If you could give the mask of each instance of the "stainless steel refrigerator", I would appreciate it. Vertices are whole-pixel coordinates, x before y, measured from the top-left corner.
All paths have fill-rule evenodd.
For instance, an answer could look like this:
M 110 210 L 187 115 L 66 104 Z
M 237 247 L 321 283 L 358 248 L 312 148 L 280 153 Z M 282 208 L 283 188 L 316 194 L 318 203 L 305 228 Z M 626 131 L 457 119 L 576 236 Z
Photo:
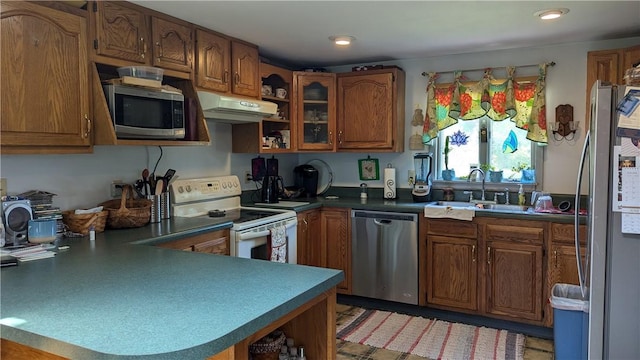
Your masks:
M 587 245 L 583 260 L 578 256 L 578 269 L 584 300 L 589 302 L 588 327 L 588 338 L 587 349 L 582 350 L 591 359 L 640 359 L 640 235 L 629 231 L 629 221 L 637 223 L 639 215 L 630 215 L 619 212 L 620 196 L 628 196 L 622 192 L 619 148 L 615 146 L 632 141 L 616 136 L 620 118 L 619 110 L 615 109 L 629 87 L 611 85 L 598 81 L 592 86 L 588 134 L 586 135 L 576 189 L 576 204 L 583 186 L 588 186 Z M 578 242 L 578 213 L 576 210 L 576 252 L 580 254 Z M 640 157 L 628 156 L 634 160 L 628 164 L 640 167 Z M 623 180 L 640 184 L 640 178 L 627 178 Z M 629 196 L 635 206 L 640 207 L 635 196 Z M 633 206 L 625 206 L 626 211 L 632 211 Z M 625 221 L 625 232 L 621 229 Z M 583 179 L 589 184 L 581 184 Z

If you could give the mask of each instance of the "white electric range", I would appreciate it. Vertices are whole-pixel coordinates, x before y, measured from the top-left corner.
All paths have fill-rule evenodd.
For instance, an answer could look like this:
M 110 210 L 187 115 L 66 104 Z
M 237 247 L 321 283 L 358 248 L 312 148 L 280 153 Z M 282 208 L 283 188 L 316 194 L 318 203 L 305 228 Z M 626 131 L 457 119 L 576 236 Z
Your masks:
M 209 216 L 234 221 L 230 233 L 230 252 L 232 256 L 247 258 L 268 259 L 268 248 L 267 243 L 272 228 L 279 227 L 286 227 L 287 249 L 287 263 L 297 263 L 297 217 L 295 211 L 284 209 L 258 208 L 241 206 L 240 196 L 242 192 L 238 176 L 230 175 L 230 176 L 190 179 L 178 179 L 170 186 L 173 217 L 190 217 Z

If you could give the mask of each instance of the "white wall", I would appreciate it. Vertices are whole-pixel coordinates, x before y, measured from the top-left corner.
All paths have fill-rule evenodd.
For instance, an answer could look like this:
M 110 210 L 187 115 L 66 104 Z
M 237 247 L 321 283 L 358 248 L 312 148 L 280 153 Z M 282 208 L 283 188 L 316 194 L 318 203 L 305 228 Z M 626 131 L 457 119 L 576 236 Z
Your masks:
M 389 162 L 398 170 L 398 186 L 408 188 L 407 170 L 413 168 L 413 151 L 408 151 L 408 140 L 412 130 L 410 123 L 414 108 L 418 103 L 424 110 L 426 79 L 420 74 L 425 71 L 444 71 L 531 64 L 553 61 L 557 64 L 548 70 L 547 83 L 547 118 L 549 122 L 554 121 L 555 107 L 560 104 L 571 104 L 574 108 L 574 118 L 581 120 L 580 128 L 584 129 L 586 83 L 586 53 L 591 50 L 626 47 L 640 43 L 640 37 L 621 40 L 571 44 L 420 59 L 409 59 L 380 63 L 398 65 L 404 69 L 407 76 L 406 93 L 406 152 L 398 154 L 369 154 L 379 160 L 382 169 Z M 9 195 L 35 189 L 58 193 L 53 202 L 63 209 L 69 209 L 92 206 L 109 198 L 109 185 L 113 179 L 120 179 L 126 182 L 132 182 L 139 178 L 143 167 L 152 170 L 159 155 L 159 147 L 105 146 L 95 146 L 93 154 L 75 155 L 0 155 L 0 176 L 7 178 Z M 162 174 L 169 168 L 176 169 L 180 178 L 188 178 L 234 174 L 240 176 L 244 191 L 255 188 L 254 184 L 246 184 L 243 180 L 246 171 L 250 171 L 252 158 L 258 154 L 231 154 L 231 125 L 208 122 L 212 140 L 211 146 L 163 147 L 164 155 L 155 172 Z M 545 151 L 544 190 L 554 193 L 573 193 L 579 153 L 584 137 L 582 132 L 574 141 L 550 142 Z M 315 158 L 322 159 L 329 163 L 334 172 L 334 186 L 356 186 L 360 183 L 357 165 L 357 159 L 366 158 L 367 154 L 335 153 L 278 155 L 280 174 L 284 176 L 286 185 L 293 182 L 292 170 L 294 166 Z M 367 182 L 372 187 L 383 187 L 381 180 Z M 524 69 L 535 73 L 535 68 Z M 342 71 L 351 71 L 349 66 Z
M 408 170 L 413 168 L 413 154 L 417 152 L 409 150 L 408 145 L 409 138 L 415 130 L 410 124 L 416 105 L 425 110 L 427 78 L 421 76 L 422 72 L 440 72 L 493 67 L 495 76 L 504 75 L 504 70 L 496 68 L 511 65 L 527 65 L 554 61 L 556 65 L 548 68 L 546 100 L 548 123 L 555 122 L 555 106 L 562 104 L 571 104 L 574 109 L 574 119 L 580 121 L 580 129 L 573 140 L 556 142 L 550 138 L 548 146 L 544 150 L 544 167 L 543 190 L 548 192 L 570 194 L 575 192 L 575 176 L 584 138 L 586 103 L 586 59 L 587 51 L 628 47 L 639 44 L 640 37 L 611 41 L 587 42 L 530 48 L 418 59 L 410 59 L 373 63 L 380 64 L 398 65 L 406 72 L 405 135 L 406 141 L 404 154 L 380 154 L 370 153 L 371 157 L 379 159 L 381 168 L 390 162 L 397 169 L 397 187 L 408 188 Z M 364 157 L 368 154 L 339 154 L 300 155 L 301 162 L 313 157 L 322 158 L 332 166 L 334 174 L 334 185 L 343 186 L 356 186 L 360 183 L 358 175 L 357 160 Z M 537 67 L 516 69 L 516 75 L 537 75 Z M 332 72 L 351 71 L 351 66 L 331 68 Z M 370 187 L 382 187 L 384 183 L 380 180 L 367 182 Z M 482 72 L 476 72 L 477 77 L 473 77 L 474 73 L 470 73 L 470 79 L 478 79 Z M 452 80 L 444 77 L 443 81 Z

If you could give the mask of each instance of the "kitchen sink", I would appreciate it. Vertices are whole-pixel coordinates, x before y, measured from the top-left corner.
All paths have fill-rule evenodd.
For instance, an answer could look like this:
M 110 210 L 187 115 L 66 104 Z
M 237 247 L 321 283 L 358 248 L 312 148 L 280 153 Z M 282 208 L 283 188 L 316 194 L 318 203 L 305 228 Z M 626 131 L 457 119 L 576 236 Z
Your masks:
M 454 207 L 475 207 L 476 203 L 471 202 L 453 201 L 439 201 L 433 205 L 436 205 Z
M 528 211 L 529 207 L 525 205 L 505 204 L 485 204 L 484 207 L 486 209 L 500 211 L 505 211 L 518 212 L 522 211 L 524 212 Z

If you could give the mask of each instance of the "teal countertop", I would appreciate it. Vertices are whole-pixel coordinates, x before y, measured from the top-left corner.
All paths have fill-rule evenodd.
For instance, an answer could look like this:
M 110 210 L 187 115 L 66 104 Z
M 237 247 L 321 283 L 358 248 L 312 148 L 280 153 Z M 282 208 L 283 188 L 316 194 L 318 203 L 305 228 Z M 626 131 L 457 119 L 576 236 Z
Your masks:
M 424 207 L 431 202 L 414 202 L 410 199 L 385 199 L 368 197 L 367 199 L 362 199 L 354 197 L 340 197 L 333 199 L 320 196 L 315 198 L 309 198 L 285 201 L 300 202 L 302 203 L 298 206 L 289 207 L 297 212 L 323 207 L 337 207 L 364 210 L 396 212 L 403 212 L 424 214 Z M 572 214 L 565 214 L 537 213 L 533 211 L 521 212 L 517 212 L 501 210 L 476 209 L 475 216 L 481 217 L 511 218 L 524 220 L 547 221 L 566 223 L 571 223 L 575 220 Z M 248 202 L 242 206 L 272 207 L 281 207 L 281 205 L 275 204 L 255 204 Z M 581 222 L 585 221 L 583 216 Z
M 208 218 L 175 218 L 136 229 L 112 230 L 97 234 L 95 241 L 89 241 L 88 237 L 65 239 L 58 245 L 69 245 L 68 250 L 60 250 L 55 257 L 27 262 L 1 270 L 1 336 L 6 339 L 62 356 L 75 359 L 200 359 L 213 355 L 235 344 L 339 283 L 345 276 L 337 270 L 164 249 L 150 245 L 178 238 L 231 227 L 232 223 Z

